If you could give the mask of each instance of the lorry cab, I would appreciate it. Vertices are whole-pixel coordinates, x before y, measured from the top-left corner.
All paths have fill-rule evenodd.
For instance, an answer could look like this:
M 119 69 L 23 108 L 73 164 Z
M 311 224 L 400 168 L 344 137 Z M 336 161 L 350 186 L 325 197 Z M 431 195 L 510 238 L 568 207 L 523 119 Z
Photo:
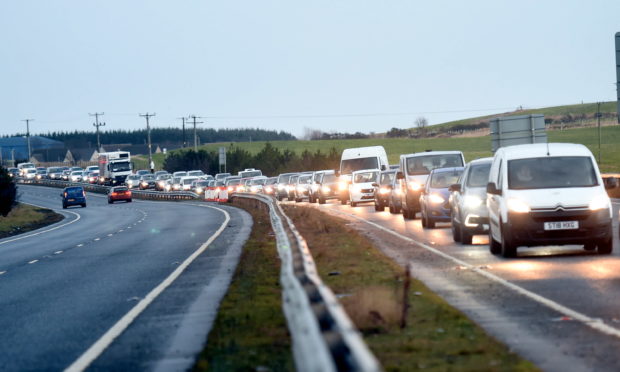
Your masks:
M 404 219 L 414 219 L 417 213 L 421 211 L 420 200 L 420 196 L 425 185 L 428 177 L 432 170 L 439 168 L 458 167 L 463 167 L 465 163 L 462 151 L 428 151 L 417 153 L 400 155 L 400 171 L 397 177 L 401 180 L 400 184 L 401 192 L 401 205 Z
M 505 257 L 515 257 L 518 248 L 545 245 L 583 245 L 586 250 L 597 249 L 599 254 L 610 254 L 612 250 L 612 209 L 610 200 L 607 194 L 595 159 L 592 154 L 585 146 L 577 144 L 549 143 L 518 145 L 501 148 L 495 153 L 489 175 L 486 200 L 489 216 L 489 245 L 491 253 L 496 254 L 500 253 Z

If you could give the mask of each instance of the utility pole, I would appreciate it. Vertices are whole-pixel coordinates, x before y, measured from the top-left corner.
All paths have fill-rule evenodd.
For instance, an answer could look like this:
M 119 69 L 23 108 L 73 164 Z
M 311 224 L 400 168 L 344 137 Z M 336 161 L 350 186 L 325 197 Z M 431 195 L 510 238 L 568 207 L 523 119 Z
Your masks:
M 201 124 L 204 122 L 197 122 L 196 119 L 202 117 L 198 117 L 194 115 L 190 115 L 189 117 L 193 119 L 194 141 L 194 151 L 197 152 L 197 131 L 196 126 L 197 124 Z
M 188 118 L 184 117 L 181 117 L 176 119 L 182 119 L 182 148 L 185 148 L 186 146 L 185 121 Z
M 30 138 L 29 127 L 29 123 L 30 121 L 34 121 L 34 119 L 23 119 L 22 121 L 26 122 L 27 128 L 27 135 L 28 153 L 28 160 L 27 160 L 29 163 L 31 156 L 31 147 Z
M 598 163 L 600 167 L 601 161 L 601 125 L 600 120 L 601 116 L 600 109 L 600 102 L 597 102 L 597 115 L 596 113 L 598 124 Z
M 156 115 L 155 113 L 151 114 L 147 113 L 145 114 L 139 114 L 139 116 L 146 118 L 147 130 L 148 149 L 149 159 L 148 157 L 149 163 L 149 167 L 152 174 L 154 171 L 154 165 L 152 159 L 151 140 L 150 131 L 149 118 Z
M 104 114 L 103 112 L 101 113 L 94 112 L 96 113 L 92 114 L 89 113 L 89 116 L 95 116 L 96 120 L 96 122 L 92 125 L 96 127 L 97 143 L 97 152 L 99 152 L 101 148 L 99 131 L 99 127 L 101 126 L 105 126 L 105 123 L 101 123 L 101 125 L 98 121 L 98 117 L 101 115 L 102 117 Z

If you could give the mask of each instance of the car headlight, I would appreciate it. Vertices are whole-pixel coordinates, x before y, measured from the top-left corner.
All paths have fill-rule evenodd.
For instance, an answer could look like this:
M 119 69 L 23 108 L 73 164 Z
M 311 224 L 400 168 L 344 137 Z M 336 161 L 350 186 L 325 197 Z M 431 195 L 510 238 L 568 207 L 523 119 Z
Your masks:
M 464 198 L 464 206 L 468 208 L 475 208 L 481 205 L 483 200 L 479 197 L 474 195 L 466 195 Z
M 441 204 L 445 202 L 445 199 L 441 196 L 437 194 L 430 194 L 429 197 L 429 201 L 434 204 Z
M 149 184 L 146 182 L 142 182 L 142 186 L 146 186 Z
M 507 206 L 510 211 L 517 213 L 528 213 L 530 212 L 530 208 L 528 204 L 527 204 L 523 201 L 519 199 L 512 198 L 507 200 Z
M 285 186 L 280 184 L 278 184 L 277 187 L 278 191 L 283 191 L 285 188 Z
M 341 180 L 338 184 L 339 186 L 339 190 L 342 191 L 347 190 L 348 188 L 348 182 L 342 181 Z
M 388 194 L 390 191 L 391 190 L 386 187 L 382 187 L 379 189 L 379 193 L 383 195 Z
M 196 193 L 200 194 L 201 193 L 203 192 L 203 188 L 202 187 L 198 187 L 197 189 L 196 187 Z
M 593 198 L 589 205 L 589 209 L 593 211 L 604 209 L 608 209 L 610 205 L 610 200 L 608 196 L 606 195 L 600 194 Z
M 332 191 L 331 190 L 329 186 L 323 186 L 322 188 L 322 192 L 324 193 L 328 193 Z
M 422 185 L 420 183 L 416 182 L 412 182 L 410 183 L 409 184 L 409 188 L 413 191 L 419 191 L 422 187 Z
M 234 191 L 234 187 L 232 186 L 228 186 L 227 189 L 228 192 L 232 192 Z
M 265 192 L 269 194 L 273 193 L 274 189 L 271 187 L 269 186 L 265 188 Z

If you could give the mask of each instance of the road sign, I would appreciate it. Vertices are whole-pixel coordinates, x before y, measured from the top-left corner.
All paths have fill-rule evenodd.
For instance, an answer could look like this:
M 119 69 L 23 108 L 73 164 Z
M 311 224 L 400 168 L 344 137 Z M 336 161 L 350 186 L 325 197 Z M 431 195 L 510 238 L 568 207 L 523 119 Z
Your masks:
M 222 165 L 225 166 L 226 164 L 226 148 L 224 147 L 220 147 L 219 150 L 219 165 L 222 166 Z

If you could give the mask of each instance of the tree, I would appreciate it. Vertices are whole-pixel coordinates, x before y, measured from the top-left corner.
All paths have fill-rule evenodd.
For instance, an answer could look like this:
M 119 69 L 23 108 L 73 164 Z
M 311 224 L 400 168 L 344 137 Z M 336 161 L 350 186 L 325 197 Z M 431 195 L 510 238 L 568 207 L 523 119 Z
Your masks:
M 5 167 L 0 166 L 0 214 L 5 218 L 16 204 L 16 200 L 17 190 L 16 186 L 13 180 Z
M 425 117 L 421 116 L 422 117 L 418 117 L 415 121 L 415 126 L 418 128 L 418 132 L 423 138 L 426 134 L 426 129 L 428 125 L 428 121 Z

